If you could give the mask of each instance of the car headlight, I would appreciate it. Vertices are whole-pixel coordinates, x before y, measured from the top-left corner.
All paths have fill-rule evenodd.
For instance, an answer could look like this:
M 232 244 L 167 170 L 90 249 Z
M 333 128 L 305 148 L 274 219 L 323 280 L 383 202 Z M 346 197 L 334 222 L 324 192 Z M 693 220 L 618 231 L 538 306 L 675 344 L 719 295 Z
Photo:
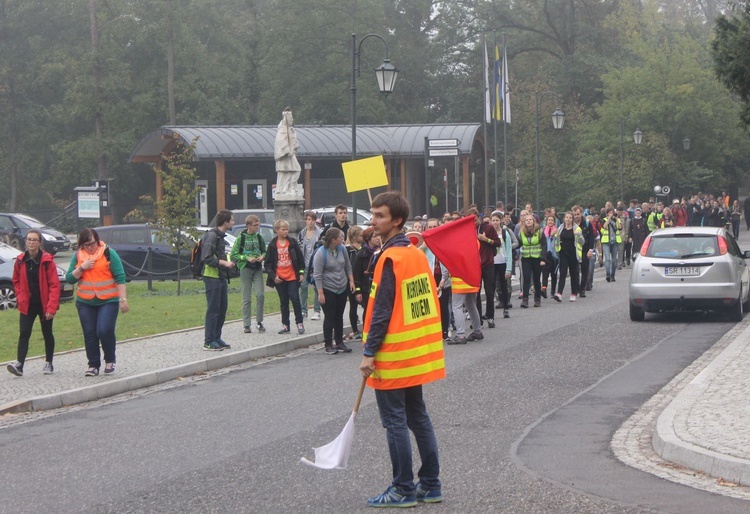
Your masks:
M 55 241 L 57 237 L 44 233 L 42 235 L 45 241 Z

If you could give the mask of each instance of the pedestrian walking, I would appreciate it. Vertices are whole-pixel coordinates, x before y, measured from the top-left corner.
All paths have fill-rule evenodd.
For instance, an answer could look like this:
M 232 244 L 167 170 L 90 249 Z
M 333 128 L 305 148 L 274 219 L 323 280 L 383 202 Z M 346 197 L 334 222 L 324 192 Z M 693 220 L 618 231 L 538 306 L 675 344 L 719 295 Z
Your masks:
M 348 296 L 349 308 L 349 320 L 351 328 L 351 332 L 346 337 L 347 340 L 361 339 L 361 333 L 359 330 L 359 325 L 358 308 L 360 304 L 357 298 L 356 280 L 354 291 L 350 292 Z M 362 247 L 363 240 L 362 237 L 362 229 L 356 225 L 349 229 L 345 246 L 353 270 L 354 261 L 357 253 Z
M 542 230 L 547 243 L 547 250 L 545 262 L 542 271 L 542 278 L 541 295 L 544 299 L 548 297 L 548 284 L 549 290 L 553 296 L 557 288 L 558 272 L 558 266 L 559 262 L 557 250 L 555 244 L 555 239 L 558 233 L 556 216 L 549 214 L 545 219 L 546 225 Z
M 600 230 L 600 240 L 606 273 L 606 278 L 607 282 L 614 282 L 617 268 L 617 257 L 618 247 L 622 240 L 622 222 L 614 214 L 615 211 L 611 207 L 606 210 L 606 217 Z M 660 222 L 661 216 L 656 224 Z M 669 215 L 669 210 L 667 209 Z
M 78 251 L 73 255 L 66 277 L 68 283 L 77 284 L 76 305 L 83 333 L 88 365 L 84 375 L 90 377 L 98 376 L 101 365 L 100 344 L 104 355 L 105 364 L 104 375 L 114 375 L 116 364 L 116 323 L 119 312 L 127 313 L 129 309 L 126 293 L 126 275 L 120 258 L 116 251 L 101 241 L 95 229 L 85 228 L 78 235 Z
M 734 200 L 732 205 L 730 209 L 730 217 L 733 235 L 734 235 L 735 239 L 739 239 L 739 233 L 740 225 L 743 214 L 738 200 Z
M 556 291 L 554 298 L 557 302 L 561 302 L 566 282 L 567 276 L 570 275 L 571 289 L 570 301 L 573 302 L 578 298 L 580 283 L 579 272 L 579 266 L 583 256 L 583 250 L 584 238 L 581 228 L 574 224 L 572 212 L 565 213 L 563 223 L 560 227 L 555 237 L 554 243 L 559 259 L 559 278 Z
M 502 212 L 496 211 L 491 214 L 491 221 L 500 239 L 501 243 L 493 260 L 498 306 L 502 306 L 504 318 L 509 318 L 509 307 L 511 290 L 510 285 L 511 271 L 513 263 L 513 250 L 519 245 L 513 232 L 503 225 L 505 217 Z
M 528 299 L 532 280 L 534 285 L 534 307 L 541 307 L 541 272 L 544 265 L 547 252 L 547 243 L 541 229 L 533 216 L 527 215 L 523 220 L 518 239 L 521 251 L 521 262 L 523 270 L 523 291 L 522 308 L 528 308 Z
M 414 507 L 418 502 L 435 503 L 443 501 L 437 442 L 432 423 L 423 398 L 423 385 L 446 377 L 436 285 L 425 255 L 411 244 L 401 230 L 409 214 L 409 204 L 399 192 L 387 192 L 377 196 L 372 203 L 372 225 L 383 240 L 383 249 L 378 256 L 373 277 L 373 295 L 365 316 L 363 358 L 360 365 L 361 376 L 367 377 L 367 385 L 374 389 L 382 423 L 386 431 L 393 473 L 391 483 L 382 494 L 371 497 L 366 502 L 373 507 Z M 414 480 L 410 429 L 414 436 L 421 462 L 416 486 Z
M 7 365 L 7 370 L 15 376 L 23 376 L 26 357 L 35 319 L 39 317 L 45 348 L 45 363 L 42 371 L 46 376 L 54 372 L 53 362 L 55 346 L 55 339 L 53 333 L 53 325 L 54 317 L 59 308 L 61 287 L 55 262 L 51 254 L 43 250 L 43 234 L 37 229 L 31 229 L 27 232 L 25 240 L 26 250 L 16 258 L 13 268 L 12 281 L 19 313 L 19 336 L 17 348 L 17 360 Z
M 308 275 L 305 280 L 300 282 L 300 301 L 303 314 L 303 318 L 307 318 L 309 311 L 309 273 L 312 256 L 316 248 L 321 244 L 319 241 L 323 230 L 316 225 L 317 215 L 314 211 L 306 211 L 304 215 L 305 223 L 305 228 L 298 235 L 298 243 L 303 255 L 303 260 L 305 264 Z M 321 307 L 317 293 L 317 289 L 313 286 L 313 312 L 309 319 L 312 320 L 319 320 L 321 315 Z

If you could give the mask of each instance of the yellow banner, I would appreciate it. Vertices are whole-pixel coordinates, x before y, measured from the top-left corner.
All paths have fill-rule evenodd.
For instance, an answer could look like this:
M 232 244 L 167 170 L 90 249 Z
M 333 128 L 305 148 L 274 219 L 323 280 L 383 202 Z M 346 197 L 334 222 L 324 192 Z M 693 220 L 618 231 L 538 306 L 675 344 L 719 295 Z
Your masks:
M 388 185 L 388 181 L 383 156 L 379 156 L 371 157 L 342 163 L 342 165 L 347 191 L 349 193 Z

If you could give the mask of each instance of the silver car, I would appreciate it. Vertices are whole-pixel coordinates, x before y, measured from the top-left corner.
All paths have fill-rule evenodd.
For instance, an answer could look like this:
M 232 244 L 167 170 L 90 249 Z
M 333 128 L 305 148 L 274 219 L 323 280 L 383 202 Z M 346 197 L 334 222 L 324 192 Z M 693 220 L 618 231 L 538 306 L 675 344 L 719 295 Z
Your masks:
M 21 251 L 4 243 L 0 243 L 0 311 L 17 308 L 17 299 L 13 288 L 12 279 L 14 262 Z M 74 291 L 73 286 L 65 281 L 65 277 L 66 271 L 57 265 L 57 270 L 61 285 L 61 291 L 60 302 L 72 300 Z
M 723 228 L 709 227 L 677 227 L 657 230 L 648 236 L 632 269 L 629 288 L 630 320 L 643 321 L 646 312 L 711 310 L 728 312 L 734 321 L 742 320 L 744 312 L 750 305 L 750 274 L 745 259 L 750 258 L 750 251 L 742 251 L 730 233 Z

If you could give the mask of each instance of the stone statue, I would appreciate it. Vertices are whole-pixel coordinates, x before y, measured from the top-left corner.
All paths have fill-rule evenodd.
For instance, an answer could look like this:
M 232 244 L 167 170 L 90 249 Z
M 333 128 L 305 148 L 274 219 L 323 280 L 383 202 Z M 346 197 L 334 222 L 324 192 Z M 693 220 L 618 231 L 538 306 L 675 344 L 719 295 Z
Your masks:
M 276 199 L 285 198 L 297 198 L 301 196 L 297 186 L 297 181 L 301 172 L 301 167 L 296 157 L 296 153 L 300 145 L 293 124 L 292 112 L 288 109 L 282 112 L 282 119 L 278 126 L 274 147 L 274 157 L 276 162 L 277 182 L 275 195 Z

